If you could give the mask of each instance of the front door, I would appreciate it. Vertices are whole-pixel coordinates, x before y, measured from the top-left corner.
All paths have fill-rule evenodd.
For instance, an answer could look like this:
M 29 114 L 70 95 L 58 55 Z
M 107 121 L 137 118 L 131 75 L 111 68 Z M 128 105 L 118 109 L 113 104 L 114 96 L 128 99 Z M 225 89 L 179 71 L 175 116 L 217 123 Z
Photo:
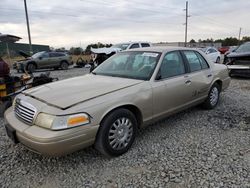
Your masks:
M 192 97 L 192 88 L 190 82 L 187 78 L 187 68 L 185 65 L 181 55 L 179 51 L 174 51 L 166 54 L 163 59 L 161 65 L 157 80 L 152 83 L 153 95 L 153 113 L 154 113 L 153 117 L 159 117 L 164 116 L 175 111 L 184 108 L 188 104 Z

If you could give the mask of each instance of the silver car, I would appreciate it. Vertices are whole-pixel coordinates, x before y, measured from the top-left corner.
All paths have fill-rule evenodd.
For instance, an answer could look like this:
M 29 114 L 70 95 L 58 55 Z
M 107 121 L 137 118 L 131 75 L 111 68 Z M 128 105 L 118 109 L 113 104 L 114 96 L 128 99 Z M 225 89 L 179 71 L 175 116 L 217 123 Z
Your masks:
M 33 151 L 47 155 L 63 155 L 92 145 L 103 154 L 110 156 L 117 156 L 126 152 L 131 146 L 135 139 L 137 130 L 157 120 L 195 105 L 201 104 L 207 109 L 213 109 L 217 105 L 221 92 L 229 86 L 230 80 L 227 69 L 225 65 L 211 63 L 201 51 L 185 48 L 165 48 L 167 47 L 156 48 L 152 47 L 130 50 L 118 53 L 107 60 L 91 73 L 87 75 L 52 83 L 39 87 L 28 90 L 17 96 L 12 107 L 7 110 L 5 114 L 7 135 L 16 143 L 20 142 Z

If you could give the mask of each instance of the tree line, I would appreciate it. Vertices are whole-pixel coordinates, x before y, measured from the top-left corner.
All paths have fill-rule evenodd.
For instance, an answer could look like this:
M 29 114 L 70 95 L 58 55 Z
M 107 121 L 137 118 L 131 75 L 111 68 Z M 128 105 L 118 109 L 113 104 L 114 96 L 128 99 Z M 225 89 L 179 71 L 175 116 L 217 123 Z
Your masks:
M 193 39 L 190 40 L 190 43 L 222 43 L 222 46 L 236 46 L 248 41 L 250 41 L 250 37 L 249 36 L 245 36 L 240 40 L 236 39 L 238 38 L 233 37 L 229 37 L 222 39 L 217 39 L 215 40 L 212 38 L 204 40 L 200 39 L 197 41 L 196 41 Z M 111 44 L 105 44 L 98 42 L 99 43 L 95 43 L 87 45 L 88 46 L 84 49 L 80 47 L 71 47 L 68 52 L 73 55 L 88 54 L 92 53 L 90 52 L 91 48 L 97 48 L 110 47 L 113 45 Z M 59 51 L 66 51 L 64 47 L 56 49 L 54 49 L 52 50 Z
M 222 39 L 217 39 L 215 40 L 212 38 L 204 40 L 200 39 L 197 41 L 196 41 L 193 39 L 190 40 L 190 43 L 222 43 L 222 46 L 236 46 L 242 44 L 242 43 L 250 41 L 250 37 L 249 36 L 245 36 L 240 40 L 234 37 L 229 37 Z

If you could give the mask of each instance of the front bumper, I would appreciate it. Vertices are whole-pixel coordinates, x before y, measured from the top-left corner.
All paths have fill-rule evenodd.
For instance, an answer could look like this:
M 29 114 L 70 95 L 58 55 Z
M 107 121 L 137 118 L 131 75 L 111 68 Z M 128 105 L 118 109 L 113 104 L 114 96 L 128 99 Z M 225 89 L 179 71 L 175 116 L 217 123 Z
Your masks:
M 19 142 L 26 146 L 29 149 L 37 153 L 52 156 L 61 156 L 87 147 L 94 144 L 95 139 L 99 126 L 100 125 L 92 126 L 82 126 L 66 130 L 54 131 L 33 125 L 28 125 L 17 119 L 14 113 L 12 108 L 9 108 L 5 113 L 6 124 L 5 124 L 8 136 L 15 142 Z
M 246 77 L 250 77 L 250 65 L 229 65 L 227 66 L 230 74 L 230 76 L 239 76 Z

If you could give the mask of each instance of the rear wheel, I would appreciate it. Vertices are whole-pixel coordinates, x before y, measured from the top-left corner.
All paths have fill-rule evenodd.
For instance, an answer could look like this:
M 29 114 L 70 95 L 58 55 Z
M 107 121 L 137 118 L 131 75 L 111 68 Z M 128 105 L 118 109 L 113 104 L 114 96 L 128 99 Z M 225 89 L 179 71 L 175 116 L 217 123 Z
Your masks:
M 206 109 L 211 109 L 215 108 L 219 101 L 220 93 L 220 87 L 216 82 L 211 88 L 210 90 L 207 98 L 203 104 L 203 107 Z
M 98 132 L 95 144 L 95 148 L 103 154 L 107 156 L 118 156 L 128 151 L 134 141 L 137 129 L 137 121 L 133 113 L 130 111 L 126 109 L 118 109 L 109 114 L 102 122 L 100 126 L 100 128 Z
M 66 70 L 67 70 L 69 65 L 68 64 L 68 63 L 64 61 L 60 63 L 62 64 L 60 65 L 61 69 Z

